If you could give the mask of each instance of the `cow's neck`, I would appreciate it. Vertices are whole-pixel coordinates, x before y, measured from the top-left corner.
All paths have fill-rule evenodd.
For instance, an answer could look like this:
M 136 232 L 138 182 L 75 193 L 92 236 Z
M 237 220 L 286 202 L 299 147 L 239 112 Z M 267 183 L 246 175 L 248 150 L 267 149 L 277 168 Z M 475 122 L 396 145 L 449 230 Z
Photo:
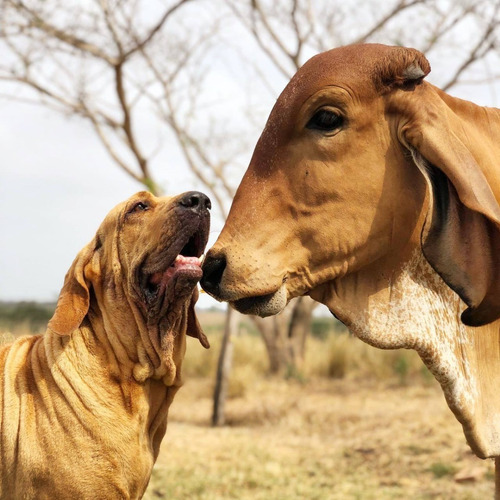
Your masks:
M 463 426 L 470 446 L 481 457 L 500 456 L 500 392 L 498 386 L 500 379 L 500 321 L 480 328 L 466 327 L 460 320 L 460 315 L 466 306 L 461 300 L 442 280 L 427 262 L 420 251 L 416 250 L 412 256 L 398 272 L 391 275 L 371 272 L 369 276 L 347 276 L 331 287 L 329 294 L 323 294 L 323 300 L 330 309 L 346 323 L 354 334 L 367 343 L 380 348 L 411 348 L 416 350 L 426 365 L 440 383 L 449 406 Z

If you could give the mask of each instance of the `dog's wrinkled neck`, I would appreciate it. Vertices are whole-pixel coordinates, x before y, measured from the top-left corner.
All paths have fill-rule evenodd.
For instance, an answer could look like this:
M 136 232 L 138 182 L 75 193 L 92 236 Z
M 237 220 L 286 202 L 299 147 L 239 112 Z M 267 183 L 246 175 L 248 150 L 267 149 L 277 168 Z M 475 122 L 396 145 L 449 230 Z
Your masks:
M 114 354 L 117 370 L 123 378 L 133 377 L 136 382 L 143 384 L 149 379 L 160 380 L 167 386 L 182 386 L 181 367 L 186 347 L 185 336 L 188 315 L 187 310 L 189 302 L 179 303 L 164 316 L 159 319 L 146 317 L 142 308 L 130 300 L 118 310 L 114 309 L 111 316 L 104 313 L 98 305 L 92 306 L 88 318 L 96 335 L 104 347 Z

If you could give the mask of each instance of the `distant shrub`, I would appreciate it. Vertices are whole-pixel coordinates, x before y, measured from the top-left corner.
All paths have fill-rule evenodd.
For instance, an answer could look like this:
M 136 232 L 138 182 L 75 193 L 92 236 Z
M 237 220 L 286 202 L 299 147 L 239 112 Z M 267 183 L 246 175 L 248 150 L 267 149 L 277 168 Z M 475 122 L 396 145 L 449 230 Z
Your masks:
M 330 343 L 329 352 L 329 356 L 327 368 L 327 376 L 331 378 L 340 379 L 345 377 L 349 368 L 349 342 L 350 342 L 348 334 L 336 336 Z
M 32 302 L 17 302 L 13 303 L 0 303 L 0 325 L 4 328 L 15 330 L 21 328 L 30 332 L 35 332 L 45 327 L 52 316 L 54 311 L 54 305 L 49 305 Z
M 311 335 L 315 338 L 322 340 L 326 340 L 329 334 L 334 333 L 343 333 L 347 332 L 347 328 L 339 321 L 333 317 L 313 317 L 311 324 Z
M 194 377 L 207 378 L 214 378 L 216 372 L 217 362 L 217 357 L 220 349 L 221 335 L 220 333 L 216 333 L 208 334 L 205 328 L 205 332 L 209 337 L 210 349 L 204 349 L 195 339 L 187 338 L 187 345 L 186 354 L 183 361 L 182 372 L 185 377 L 190 378 Z
M 311 325 L 311 332 L 312 336 L 321 340 L 325 339 L 333 328 L 332 323 L 334 322 L 329 318 L 319 317 L 317 318 L 313 318 Z
M 453 475 L 456 471 L 455 465 L 450 464 L 446 464 L 442 462 L 438 462 L 432 464 L 428 470 L 433 474 L 435 478 L 440 478 Z
M 369 379 L 375 381 L 391 380 L 398 385 L 406 385 L 410 383 L 421 383 L 428 384 L 433 382 L 434 378 L 427 369 L 415 351 L 406 349 L 386 350 L 377 349 L 363 342 L 346 331 L 342 333 L 329 334 L 326 340 L 320 340 L 312 336 L 308 339 L 304 372 L 307 377 L 324 377 L 336 379 Z
M 410 372 L 411 367 L 411 363 L 408 355 L 408 351 L 402 350 L 397 350 L 392 364 L 394 372 L 398 377 L 400 385 L 406 385 L 408 380 L 408 376 Z

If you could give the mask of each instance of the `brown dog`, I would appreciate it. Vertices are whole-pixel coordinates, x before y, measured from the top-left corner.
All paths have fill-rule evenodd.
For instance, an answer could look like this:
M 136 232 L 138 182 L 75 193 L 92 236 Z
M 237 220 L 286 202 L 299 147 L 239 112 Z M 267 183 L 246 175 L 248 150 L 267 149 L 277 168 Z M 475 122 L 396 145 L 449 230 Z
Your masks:
M 193 308 L 197 297 L 196 285 L 201 277 L 200 257 L 208 239 L 210 201 L 203 193 L 191 192 L 172 198 L 158 198 L 142 191 L 114 208 L 104 220 L 92 241 L 79 253 L 67 275 L 53 316 L 44 335 L 22 338 L 0 349 L 0 454 L 1 460 L 0 499 L 95 499 L 140 498 L 145 490 L 166 429 L 168 408 L 181 383 L 181 368 L 185 350 L 185 334 L 197 337 L 206 348 L 208 343 L 198 324 Z
M 267 315 L 279 313 L 291 298 L 306 294 L 328 306 L 361 339 L 380 348 L 415 348 L 443 388 L 448 404 L 462 424 L 470 446 L 481 457 L 500 457 L 500 142 L 500 111 L 454 98 L 423 80 L 431 69 L 424 55 L 413 49 L 375 45 L 353 45 L 316 55 L 297 72 L 276 102 L 237 193 L 221 235 L 204 260 L 202 287 L 220 300 L 230 301 L 240 312 Z

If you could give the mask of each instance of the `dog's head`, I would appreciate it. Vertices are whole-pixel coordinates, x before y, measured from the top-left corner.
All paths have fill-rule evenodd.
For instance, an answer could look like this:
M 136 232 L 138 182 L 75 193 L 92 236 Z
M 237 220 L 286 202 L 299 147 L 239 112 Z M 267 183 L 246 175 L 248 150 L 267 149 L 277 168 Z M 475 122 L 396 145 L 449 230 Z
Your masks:
M 208 239 L 210 201 L 204 194 L 197 192 L 188 192 L 175 197 L 156 197 L 147 192 L 139 192 L 114 208 L 106 217 L 91 242 L 78 254 L 66 276 L 58 301 L 55 313 L 49 323 L 49 329 L 60 335 L 69 335 L 87 319 L 91 324 L 94 319 L 103 321 L 108 329 L 121 329 L 125 338 L 132 329 L 140 332 L 141 336 L 149 338 L 151 344 L 145 347 L 147 354 L 155 360 L 152 364 L 158 364 L 172 348 L 167 332 L 174 332 L 174 336 L 181 332 L 198 338 L 204 347 L 210 346 L 194 314 L 194 305 L 198 297 L 197 284 L 202 276 L 200 259 Z

